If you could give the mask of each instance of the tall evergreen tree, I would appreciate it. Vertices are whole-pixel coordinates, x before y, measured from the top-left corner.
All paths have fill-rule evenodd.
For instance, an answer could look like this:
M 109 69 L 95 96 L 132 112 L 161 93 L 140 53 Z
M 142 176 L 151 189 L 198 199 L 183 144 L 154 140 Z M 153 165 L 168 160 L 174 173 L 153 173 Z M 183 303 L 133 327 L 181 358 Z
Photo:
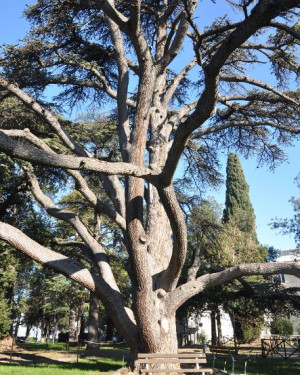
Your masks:
M 225 238 L 226 247 L 231 249 L 227 252 L 233 256 L 229 256 L 229 261 L 232 265 L 248 261 L 264 262 L 266 255 L 266 249 L 259 245 L 255 227 L 255 215 L 253 207 L 250 200 L 249 191 L 249 186 L 246 181 L 241 164 L 238 157 L 235 153 L 230 153 L 227 162 L 226 195 L 225 206 L 223 218 L 227 239 Z M 250 341 L 259 336 L 263 322 L 263 310 L 257 305 L 255 301 L 249 298 L 240 298 L 234 301 L 230 301 L 224 305 L 225 309 L 230 313 L 232 319 L 235 335 L 239 341 Z M 231 288 L 236 288 L 233 284 Z
M 228 222 L 233 219 L 240 231 L 253 234 L 256 239 L 255 224 L 255 217 L 254 210 L 249 197 L 249 186 L 246 181 L 241 164 L 238 157 L 235 153 L 230 153 L 228 157 L 226 171 L 227 175 L 226 184 L 226 197 L 224 213 L 224 223 Z

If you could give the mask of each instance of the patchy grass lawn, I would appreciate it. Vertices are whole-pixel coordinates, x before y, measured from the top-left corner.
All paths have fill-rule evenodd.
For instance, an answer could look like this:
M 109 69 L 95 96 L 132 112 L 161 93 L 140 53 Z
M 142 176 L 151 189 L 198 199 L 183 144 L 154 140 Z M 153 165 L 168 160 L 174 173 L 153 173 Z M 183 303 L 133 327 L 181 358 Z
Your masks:
M 102 346 L 100 352 L 81 350 L 78 363 L 77 360 L 77 352 L 76 348 L 72 348 L 69 352 L 65 351 L 65 344 L 33 344 L 29 343 L 15 349 L 11 363 L 9 363 L 9 350 L 5 353 L 0 353 L 0 375 L 102 375 L 111 373 L 124 366 L 127 360 L 128 353 L 128 349 L 125 345 L 115 346 Z M 247 367 L 247 375 L 300 375 L 300 360 L 291 359 L 287 360 L 281 359 L 256 359 L 249 360 Z M 244 361 L 237 361 L 235 364 L 235 373 L 244 374 Z M 216 368 L 223 369 L 224 365 L 224 361 L 216 361 Z M 231 373 L 231 361 L 228 359 L 226 369 Z M 208 366 L 212 366 L 212 356 L 208 354 Z
M 247 375 L 300 375 L 300 359 L 296 360 L 292 358 L 287 360 L 283 359 L 271 358 L 269 359 L 252 359 L 248 362 L 247 367 Z M 235 361 L 235 374 L 244 374 L 244 361 Z M 215 367 L 219 369 L 224 369 L 224 361 L 216 361 Z M 226 366 L 226 370 L 231 374 L 232 365 L 230 360 L 228 360 Z M 208 366 L 212 365 L 211 359 L 208 359 Z
M 67 363 L 57 364 L 29 364 L 25 365 L 15 364 L 0 364 L 0 374 L 3 375 L 71 375 L 100 375 L 107 374 L 116 370 L 123 366 L 123 362 L 121 361 L 112 360 L 108 359 L 94 360 L 81 359 L 79 363 L 73 363 L 65 364 Z
M 15 348 L 10 364 L 10 351 L 0 353 L 0 375 L 92 375 L 102 375 L 117 370 L 127 362 L 128 350 L 125 346 L 119 346 L 115 347 L 111 346 L 101 347 L 101 351 L 88 351 L 81 349 L 79 353 L 78 363 L 77 360 L 77 348 L 73 348 L 69 351 L 65 351 L 65 344 L 43 344 L 27 343 Z

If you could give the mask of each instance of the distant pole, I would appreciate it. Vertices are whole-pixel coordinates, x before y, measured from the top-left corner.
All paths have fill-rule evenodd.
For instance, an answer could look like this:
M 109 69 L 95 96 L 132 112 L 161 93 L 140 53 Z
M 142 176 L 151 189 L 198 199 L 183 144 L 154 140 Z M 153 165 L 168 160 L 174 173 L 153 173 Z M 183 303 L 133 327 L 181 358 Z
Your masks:
M 77 364 L 79 361 L 79 351 L 80 347 L 79 340 L 78 338 L 77 345 Z
M 9 360 L 10 364 L 12 360 L 13 350 L 14 341 L 12 337 L 11 349 L 10 358 L 10 362 Z

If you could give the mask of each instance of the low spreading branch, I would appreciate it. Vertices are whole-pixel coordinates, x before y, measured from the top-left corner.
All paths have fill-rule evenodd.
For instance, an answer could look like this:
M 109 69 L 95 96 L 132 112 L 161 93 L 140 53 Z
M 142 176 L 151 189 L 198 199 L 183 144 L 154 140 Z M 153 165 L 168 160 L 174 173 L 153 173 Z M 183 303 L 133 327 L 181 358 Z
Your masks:
M 197 278 L 196 280 L 190 281 L 180 286 L 168 294 L 165 298 L 168 314 L 172 314 L 179 307 L 190 298 L 196 295 L 206 289 L 225 284 L 240 277 L 246 276 L 261 275 L 284 274 L 289 274 L 300 278 L 300 262 L 285 263 L 281 263 L 254 263 L 242 264 L 227 268 L 219 272 L 204 275 Z
M 62 274 L 75 281 L 89 290 L 96 293 L 101 299 L 105 306 L 115 317 L 115 322 L 119 331 L 126 335 L 130 341 L 138 340 L 136 326 L 132 311 L 126 306 L 119 292 L 112 288 L 112 286 L 103 279 L 90 271 L 75 260 L 58 253 L 43 246 L 32 240 L 21 231 L 10 225 L 0 221 L 0 238 L 39 263 L 44 266 Z
M 9 137 L 2 131 L 0 131 L 0 150 L 6 153 L 12 157 L 16 157 L 33 163 L 34 164 L 40 164 L 58 168 L 78 170 L 88 170 L 102 173 L 110 175 L 128 175 L 145 178 L 147 180 L 154 181 L 155 174 L 150 169 L 143 167 L 139 167 L 133 164 L 120 162 L 108 162 L 99 160 L 94 158 L 82 157 L 49 153 L 31 146 L 20 141 L 17 141 Z
M 27 106 L 44 119 L 47 124 L 51 127 L 63 142 L 69 149 L 73 151 L 77 154 L 83 156 L 89 156 L 89 153 L 77 144 L 70 136 L 65 129 L 63 129 L 56 117 L 48 110 L 43 107 L 29 95 L 15 85 L 8 82 L 0 77 L 0 86 L 7 90 L 17 97 Z
M 104 180 L 105 180 L 107 185 L 109 184 L 109 191 L 118 192 L 119 198 L 115 198 L 118 202 L 117 206 L 118 210 L 115 211 L 112 206 L 100 200 L 96 195 L 89 187 L 86 180 L 82 176 L 79 171 L 71 170 L 66 170 L 69 175 L 75 180 L 76 188 L 87 200 L 96 210 L 100 214 L 105 214 L 118 224 L 120 228 L 124 230 L 126 228 L 125 215 L 125 210 L 121 208 L 123 205 L 120 203 L 123 195 L 122 192 L 122 188 L 116 176 L 111 177 L 113 182 L 109 182 L 109 177 L 103 176 Z M 39 138 L 32 134 L 29 129 L 20 130 L 16 129 L 12 130 L 2 130 L 3 133 L 11 137 L 15 138 L 20 138 L 25 139 L 35 146 L 42 150 L 49 153 L 56 154 L 48 145 Z M 119 215 L 121 211 L 123 214 Z

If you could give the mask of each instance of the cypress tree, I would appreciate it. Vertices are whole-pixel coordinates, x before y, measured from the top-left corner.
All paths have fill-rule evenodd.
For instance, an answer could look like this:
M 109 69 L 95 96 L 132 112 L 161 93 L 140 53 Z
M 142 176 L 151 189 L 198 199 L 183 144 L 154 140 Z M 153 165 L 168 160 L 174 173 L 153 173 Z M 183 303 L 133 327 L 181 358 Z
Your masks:
M 236 154 L 230 153 L 228 157 L 226 171 L 227 175 L 226 184 L 226 198 L 223 219 L 225 223 L 229 222 L 233 219 L 240 231 L 247 233 L 252 233 L 256 240 L 255 221 L 255 217 L 254 210 L 249 197 L 249 186 L 246 181 L 241 164 Z
M 237 155 L 231 152 L 228 157 L 226 171 L 227 175 L 226 184 L 226 194 L 225 207 L 223 215 L 223 223 L 232 230 L 227 229 L 231 235 L 233 228 L 237 228 L 240 232 L 240 241 L 234 243 L 235 240 L 230 236 L 229 241 L 234 250 L 232 250 L 235 254 L 235 261 L 232 263 L 238 263 L 252 259 L 258 262 L 265 260 L 265 249 L 259 246 L 255 226 L 255 217 L 254 210 L 249 197 L 249 186 L 246 181 L 241 164 Z M 229 301 L 226 305 L 225 309 L 230 313 L 233 323 L 236 338 L 242 342 L 248 342 L 259 336 L 263 321 L 263 311 L 250 299 L 241 298 L 234 301 Z

